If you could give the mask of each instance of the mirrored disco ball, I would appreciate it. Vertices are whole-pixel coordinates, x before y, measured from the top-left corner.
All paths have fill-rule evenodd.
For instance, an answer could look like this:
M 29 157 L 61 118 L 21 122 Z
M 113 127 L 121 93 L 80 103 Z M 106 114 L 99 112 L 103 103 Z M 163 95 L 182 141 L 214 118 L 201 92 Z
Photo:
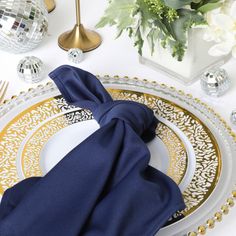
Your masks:
M 203 76 L 202 74 L 201 81 L 201 86 L 203 90 L 207 95 L 218 97 L 224 94 L 229 90 L 231 83 L 230 79 L 225 69 L 220 68 L 216 68 L 205 72 Z
M 39 58 L 32 56 L 29 57 L 27 56 L 20 61 L 17 67 L 17 71 L 19 78 L 28 83 L 35 83 L 39 82 L 43 79 L 45 72 L 44 64 L 43 63 Z
M 42 41 L 47 32 L 48 26 L 48 14 L 43 0 L 0 0 L 0 49 L 3 50 L 14 53 L 21 53 L 32 50 L 34 48 Z
M 72 62 L 77 64 L 81 62 L 82 61 L 84 57 L 83 52 L 81 49 L 77 48 L 73 48 L 69 50 L 68 53 L 68 60 Z

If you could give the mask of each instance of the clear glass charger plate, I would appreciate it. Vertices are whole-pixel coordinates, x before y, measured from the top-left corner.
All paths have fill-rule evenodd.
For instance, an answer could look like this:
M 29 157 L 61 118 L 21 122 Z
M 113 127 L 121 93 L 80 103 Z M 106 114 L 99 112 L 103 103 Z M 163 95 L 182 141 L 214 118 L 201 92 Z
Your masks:
M 176 213 L 159 232 L 159 236 L 186 235 L 197 235 L 205 234 L 206 230 L 214 227 L 215 223 L 221 221 L 224 214 L 228 214 L 229 210 L 234 204 L 236 193 L 234 189 L 236 160 L 233 158 L 236 152 L 236 140 L 235 135 L 227 125 L 215 112 L 200 101 L 173 88 L 143 80 L 105 76 L 100 78 L 103 83 L 114 99 L 120 99 L 131 100 L 146 104 L 153 109 L 160 122 L 156 131 L 156 138 L 148 144 L 152 156 L 150 164 L 169 175 L 179 186 L 182 192 L 187 206 L 184 211 Z M 2 194 L 5 190 L 24 178 L 44 175 L 72 149 L 100 127 L 94 120 L 90 111 L 70 106 L 66 103 L 53 83 L 49 83 L 45 86 L 41 85 L 7 101 L 0 108 L 0 131 L 0 193 Z

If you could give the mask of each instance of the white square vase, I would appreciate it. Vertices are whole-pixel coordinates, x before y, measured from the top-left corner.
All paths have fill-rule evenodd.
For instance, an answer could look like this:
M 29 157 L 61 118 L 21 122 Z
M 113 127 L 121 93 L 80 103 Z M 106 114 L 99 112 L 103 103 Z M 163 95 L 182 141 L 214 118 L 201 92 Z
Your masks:
M 151 50 L 149 45 L 147 41 L 144 41 L 143 54 L 140 58 L 140 63 L 144 64 L 153 68 L 154 69 L 166 74 L 171 77 L 178 80 L 186 85 L 189 85 L 198 80 L 203 73 L 207 70 L 214 67 L 221 66 L 226 63 L 230 56 L 214 57 L 209 55 L 208 52 L 209 48 L 214 44 L 211 42 L 207 42 L 203 40 L 204 29 L 192 29 L 189 33 L 189 37 L 188 48 L 182 61 L 178 61 L 177 59 L 172 57 L 171 53 L 168 49 L 164 49 L 160 44 L 156 44 L 155 52 L 151 56 Z

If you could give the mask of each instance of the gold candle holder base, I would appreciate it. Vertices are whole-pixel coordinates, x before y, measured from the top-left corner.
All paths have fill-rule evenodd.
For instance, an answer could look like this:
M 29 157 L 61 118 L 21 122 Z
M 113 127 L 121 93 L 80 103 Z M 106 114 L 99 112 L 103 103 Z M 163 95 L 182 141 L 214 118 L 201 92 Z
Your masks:
M 102 40 L 99 34 L 94 31 L 89 30 L 84 28 L 82 24 L 78 25 L 74 25 L 76 26 L 70 31 L 68 31 L 64 33 L 59 37 L 58 41 L 58 45 L 63 49 L 67 51 L 72 48 L 78 48 L 82 50 L 83 52 L 87 52 L 95 49 L 101 44 Z
M 56 5 L 54 0 L 53 0 L 44 0 L 46 7 L 48 11 L 49 14 L 51 12 L 55 9 Z

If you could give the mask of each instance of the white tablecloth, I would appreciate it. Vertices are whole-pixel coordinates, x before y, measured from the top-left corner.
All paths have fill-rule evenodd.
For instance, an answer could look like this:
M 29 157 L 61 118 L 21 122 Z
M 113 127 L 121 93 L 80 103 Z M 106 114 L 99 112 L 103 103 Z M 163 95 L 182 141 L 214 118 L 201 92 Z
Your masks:
M 103 29 L 98 29 L 103 38 L 103 42 L 101 46 L 94 51 L 85 54 L 85 60 L 78 65 L 83 69 L 88 70 L 95 74 L 104 75 L 108 74 L 113 75 L 136 77 L 153 81 L 154 80 L 160 83 L 165 83 L 169 85 L 185 91 L 201 99 L 210 105 L 218 112 L 229 122 L 230 113 L 236 106 L 236 60 L 233 59 L 224 66 L 232 80 L 232 85 L 230 91 L 222 97 L 218 98 L 212 98 L 205 95 L 201 90 L 199 81 L 192 85 L 187 87 L 149 68 L 139 64 L 137 52 L 133 46 L 133 42 L 125 35 L 115 41 L 116 30 L 108 27 Z M 17 95 L 20 91 L 24 91 L 30 87 L 33 87 L 37 85 L 26 84 L 17 78 L 16 68 L 19 60 L 26 56 L 34 55 L 42 59 L 46 66 L 47 73 L 59 66 L 63 64 L 71 64 L 67 59 L 67 53 L 59 48 L 57 44 L 57 39 L 60 34 L 65 31 L 72 28 L 75 22 L 75 8 L 74 1 L 62 0 L 57 0 L 57 9 L 49 15 L 49 22 L 50 22 L 48 35 L 42 44 L 36 49 L 28 53 L 19 55 L 13 55 L 0 51 L 0 69 L 1 75 L 0 80 L 8 80 L 10 84 L 7 96 L 8 99 L 13 95 Z M 85 26 L 92 29 L 102 15 L 107 4 L 108 0 L 98 0 L 94 1 L 88 0 L 86 1 L 81 1 L 82 16 L 82 20 Z M 235 236 L 236 228 L 235 220 L 236 216 L 236 206 L 227 217 L 225 216 L 223 222 L 217 225 L 215 229 L 207 232 L 209 236 Z M 46 78 L 43 83 L 45 83 L 50 80 Z

